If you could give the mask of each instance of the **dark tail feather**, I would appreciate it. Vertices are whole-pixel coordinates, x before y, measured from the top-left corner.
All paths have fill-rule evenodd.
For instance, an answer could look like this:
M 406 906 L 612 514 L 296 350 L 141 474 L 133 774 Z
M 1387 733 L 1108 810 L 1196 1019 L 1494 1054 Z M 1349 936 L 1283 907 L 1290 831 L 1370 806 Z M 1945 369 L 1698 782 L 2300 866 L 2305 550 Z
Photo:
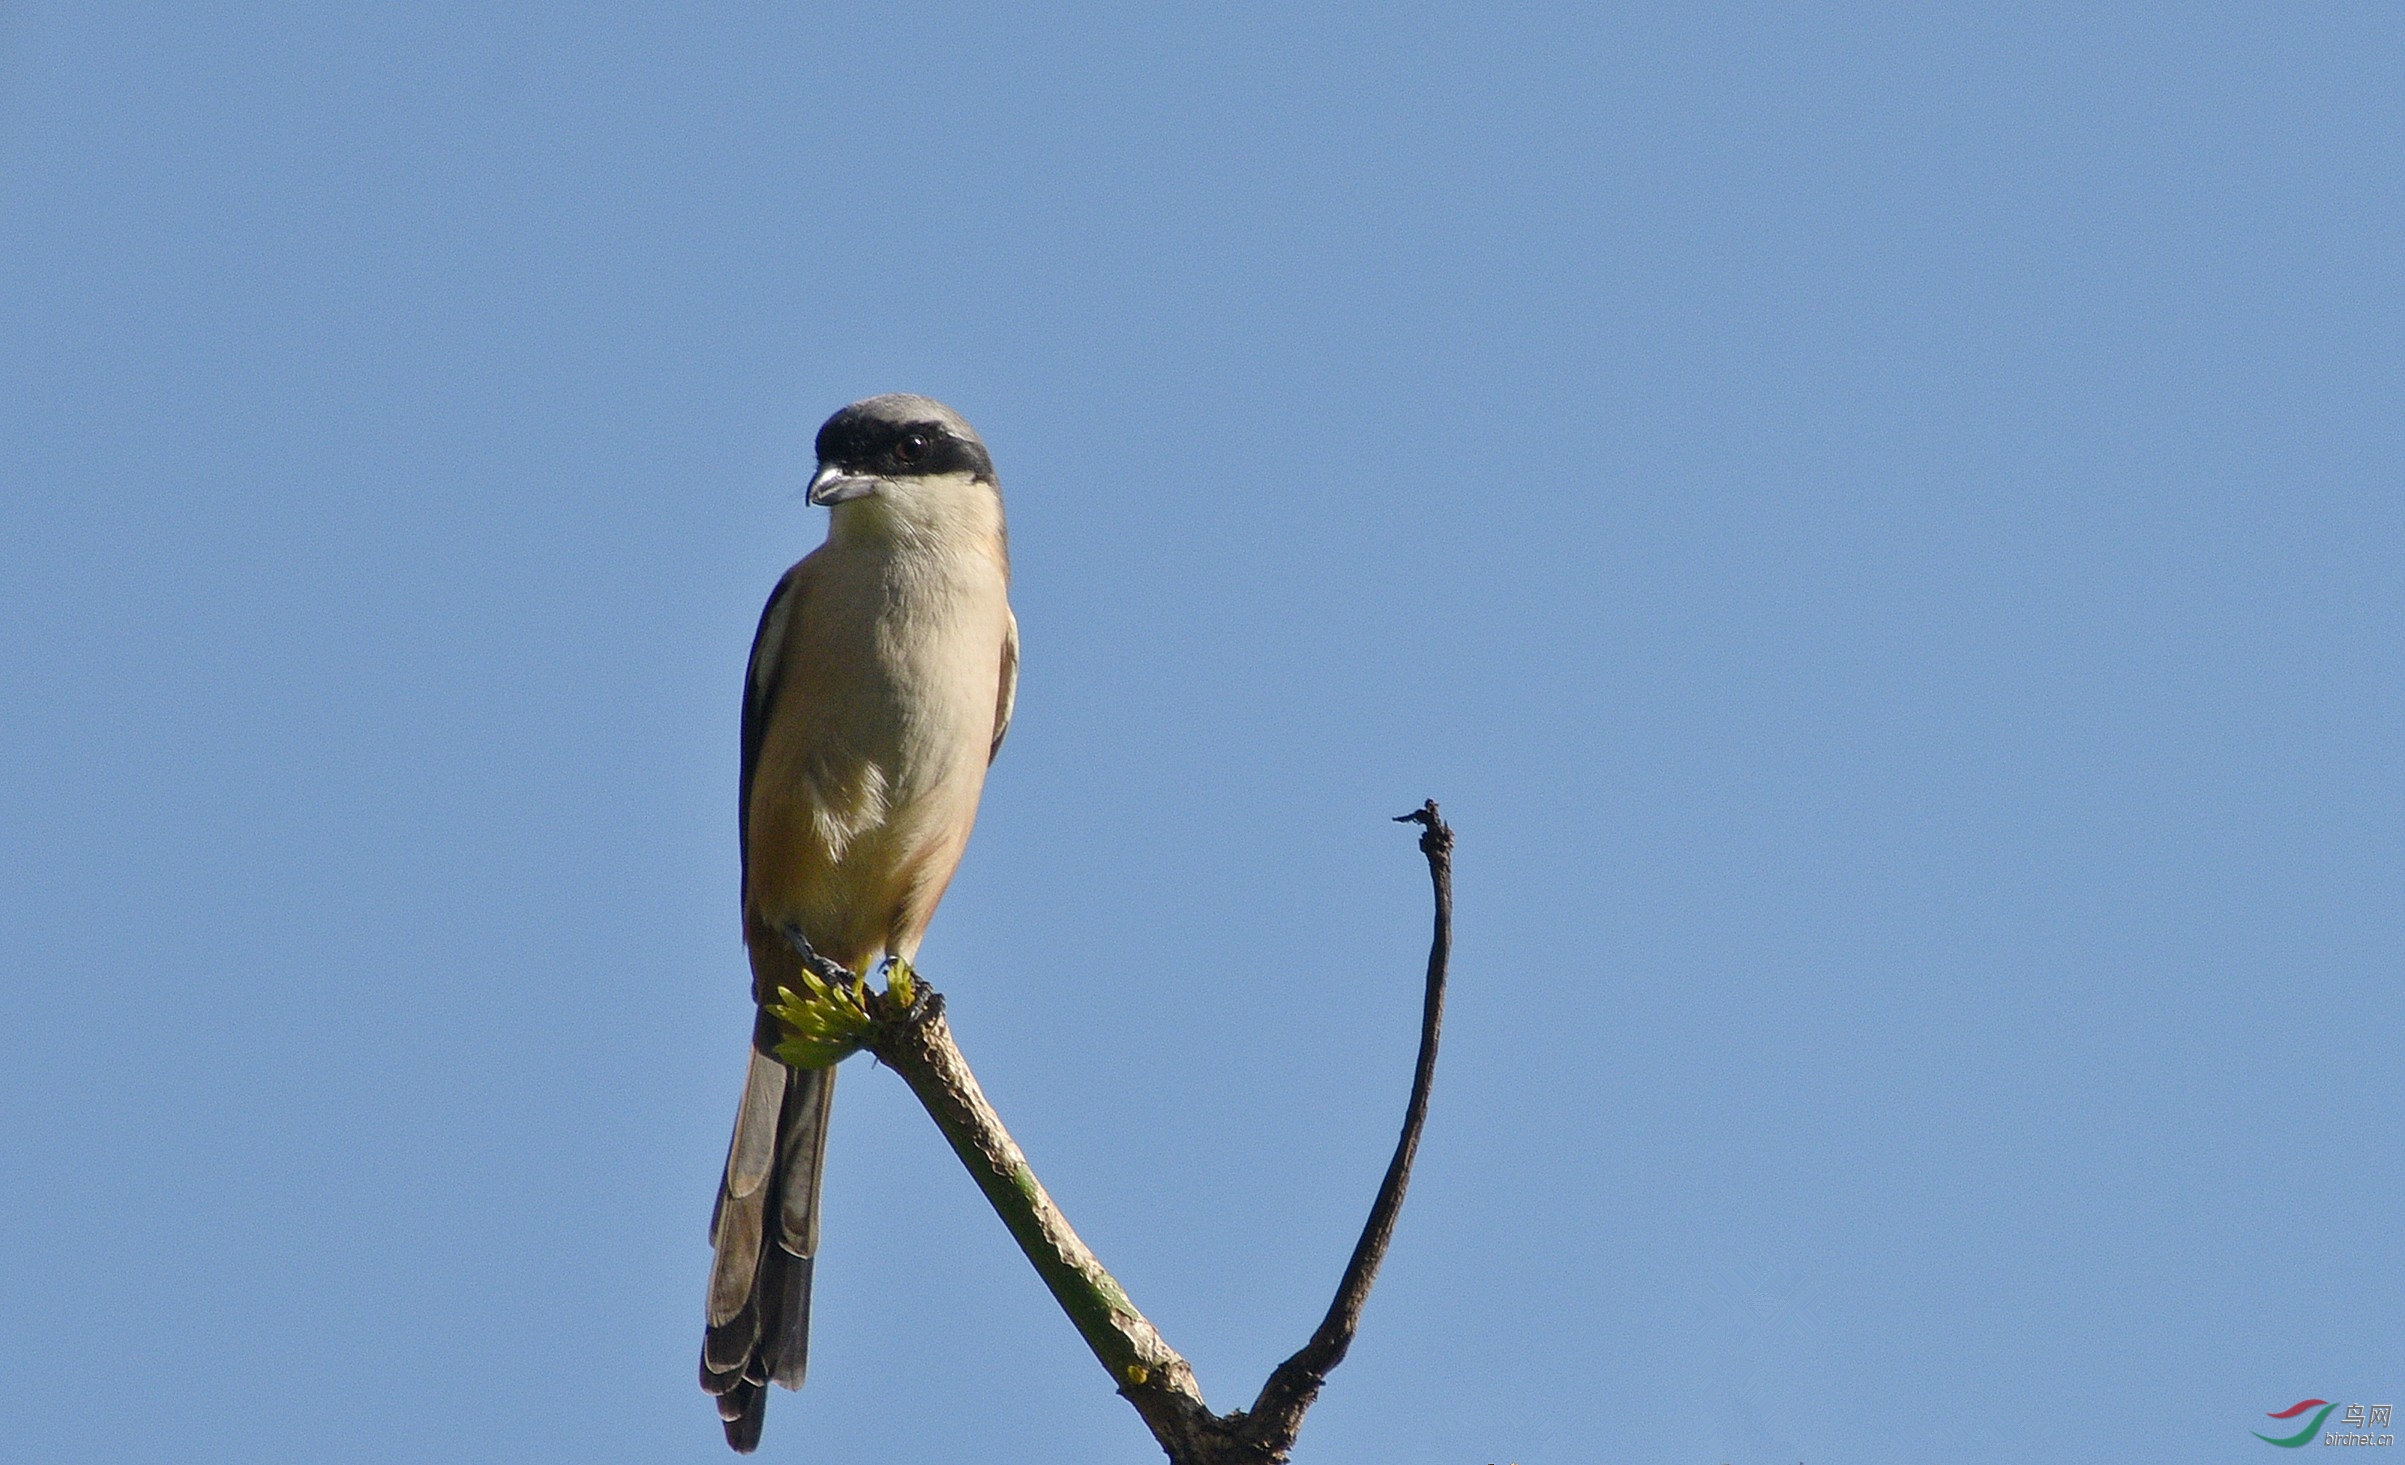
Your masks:
M 766 1054 L 774 1030 L 763 1016 L 712 1224 L 714 1259 L 700 1377 L 702 1389 L 715 1395 L 730 1447 L 746 1454 L 758 1445 L 764 1415 L 766 1382 L 799 1389 L 807 1369 L 809 1301 L 819 1225 L 819 1198 L 835 1070 L 788 1070 Z
M 814 1260 L 819 1243 L 820 1198 L 835 1069 L 793 1070 L 788 1084 L 781 1118 L 773 1250 L 781 1254 L 772 1276 L 763 1279 L 765 1321 L 763 1350 L 768 1356 L 767 1378 L 787 1389 L 801 1388 L 807 1370 L 809 1312 Z
M 756 1450 L 761 1437 L 765 1414 L 766 1398 L 764 1387 L 760 1384 L 745 1382 L 719 1397 L 718 1407 L 728 1445 L 737 1453 L 748 1454 Z

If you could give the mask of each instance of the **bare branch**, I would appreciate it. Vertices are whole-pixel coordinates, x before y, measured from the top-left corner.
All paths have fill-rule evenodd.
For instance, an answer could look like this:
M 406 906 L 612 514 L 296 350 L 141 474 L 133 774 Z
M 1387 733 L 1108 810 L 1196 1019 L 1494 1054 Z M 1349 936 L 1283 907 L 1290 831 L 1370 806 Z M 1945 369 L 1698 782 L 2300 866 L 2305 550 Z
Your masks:
M 900 1022 L 881 1023 L 867 1048 L 908 1083 L 1118 1390 L 1132 1402 L 1166 1447 L 1207 1427 L 1210 1418 L 1188 1363 L 1166 1343 L 1064 1218 L 991 1106 L 951 1035 L 940 995 L 929 991 Z
M 783 933 L 818 980 L 807 995 L 781 991 L 769 1009 L 794 1039 L 779 1051 L 810 1062 L 834 1061 L 857 1044 L 897 1072 L 917 1096 L 1091 1351 L 1176 1465 L 1281 1465 L 1328 1374 L 1344 1358 L 1393 1231 L 1425 1119 L 1438 1042 L 1451 932 L 1451 834 L 1432 800 L 1397 822 L 1418 822 L 1435 892 L 1436 910 L 1417 1065 L 1401 1138 L 1327 1315 L 1308 1343 L 1274 1372 L 1251 1411 L 1222 1416 L 1208 1410 L 1189 1365 L 1146 1320 L 1060 1213 L 986 1098 L 948 1029 L 942 998 L 903 966 L 886 994 L 815 952 L 795 927 Z
M 1426 1115 L 1438 1049 L 1451 940 L 1452 906 L 1451 875 L 1452 831 L 1442 819 L 1434 799 L 1396 821 L 1421 824 L 1419 846 L 1429 865 L 1435 905 L 1418 1056 L 1402 1131 L 1375 1200 L 1328 1311 L 1309 1342 L 1275 1370 L 1240 1426 L 1241 1433 L 1275 1459 L 1284 1459 L 1328 1375 L 1345 1357 L 1389 1242 L 1408 1184 Z

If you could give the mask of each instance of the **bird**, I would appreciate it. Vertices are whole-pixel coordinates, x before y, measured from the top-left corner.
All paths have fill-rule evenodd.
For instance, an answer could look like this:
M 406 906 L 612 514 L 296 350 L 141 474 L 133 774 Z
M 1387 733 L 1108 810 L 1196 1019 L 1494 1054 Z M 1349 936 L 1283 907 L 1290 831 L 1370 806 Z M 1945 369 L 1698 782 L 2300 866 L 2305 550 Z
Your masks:
M 773 1053 L 782 1036 L 765 1008 L 782 988 L 801 991 L 802 961 L 784 934 L 790 925 L 819 953 L 863 975 L 886 958 L 912 960 L 969 841 L 988 768 L 1009 729 L 1016 698 L 1019 646 L 1000 487 L 985 443 L 957 412 L 923 395 L 887 394 L 851 403 L 821 426 L 806 501 L 831 509 L 825 542 L 786 572 L 764 605 L 747 665 L 742 707 L 739 812 L 742 920 L 757 1012 L 743 1090 L 712 1220 L 701 1385 L 714 1398 L 729 1446 L 747 1454 L 760 1442 L 768 1383 L 797 1390 L 806 1374 L 811 1278 L 819 1240 L 821 1184 L 835 1069 L 788 1068 Z

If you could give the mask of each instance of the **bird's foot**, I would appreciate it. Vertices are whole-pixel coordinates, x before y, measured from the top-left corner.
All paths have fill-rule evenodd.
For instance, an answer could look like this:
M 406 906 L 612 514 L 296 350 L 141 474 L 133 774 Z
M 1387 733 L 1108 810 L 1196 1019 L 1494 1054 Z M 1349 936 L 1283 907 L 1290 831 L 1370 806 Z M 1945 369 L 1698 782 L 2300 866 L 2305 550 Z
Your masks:
M 789 922 L 780 929 L 780 933 L 808 970 L 814 973 L 823 981 L 833 984 L 838 983 L 861 986 L 862 978 L 836 962 L 818 952 L 804 934 L 798 922 Z
M 794 925 L 782 932 L 802 963 L 801 990 L 781 986 L 764 1008 L 779 1023 L 785 1038 L 773 1051 L 777 1059 L 793 1067 L 827 1068 L 873 1044 L 881 1027 L 897 1029 L 923 1022 L 942 1010 L 942 997 L 920 978 L 906 957 L 891 956 L 880 967 L 886 986 L 880 993 L 867 979 L 820 955 Z

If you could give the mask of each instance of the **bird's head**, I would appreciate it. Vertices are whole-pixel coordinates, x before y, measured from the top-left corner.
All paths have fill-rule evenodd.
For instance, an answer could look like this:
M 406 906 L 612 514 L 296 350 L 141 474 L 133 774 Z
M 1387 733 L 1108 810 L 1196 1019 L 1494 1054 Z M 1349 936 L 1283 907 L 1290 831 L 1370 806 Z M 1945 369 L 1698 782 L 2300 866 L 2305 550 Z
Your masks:
M 820 429 L 816 439 L 817 469 L 806 490 L 809 503 L 836 507 L 839 516 L 926 528 L 999 521 L 998 485 L 990 456 L 977 434 L 957 413 L 933 399 L 909 394 L 889 394 L 858 401 L 836 412 Z

